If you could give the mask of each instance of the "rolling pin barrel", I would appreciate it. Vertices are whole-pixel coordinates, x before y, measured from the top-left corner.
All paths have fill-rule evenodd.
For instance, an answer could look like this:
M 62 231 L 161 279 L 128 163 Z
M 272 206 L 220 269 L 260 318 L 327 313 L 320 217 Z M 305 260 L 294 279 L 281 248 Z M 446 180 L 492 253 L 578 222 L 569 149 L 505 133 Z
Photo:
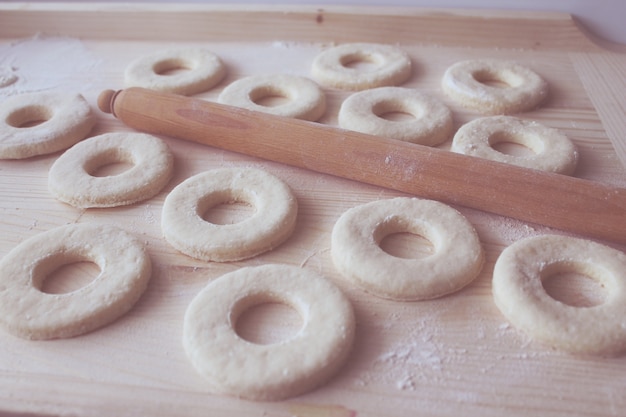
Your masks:
M 529 169 L 458 154 L 439 149 L 358 133 L 316 123 L 270 115 L 197 99 L 138 88 L 116 91 L 108 90 L 101 93 L 97 104 L 103 112 L 110 113 L 130 127 L 142 131 L 197 142 L 219 148 L 395 190 L 452 204 L 460 205 L 605 240 L 626 243 L 626 189 L 568 176 Z

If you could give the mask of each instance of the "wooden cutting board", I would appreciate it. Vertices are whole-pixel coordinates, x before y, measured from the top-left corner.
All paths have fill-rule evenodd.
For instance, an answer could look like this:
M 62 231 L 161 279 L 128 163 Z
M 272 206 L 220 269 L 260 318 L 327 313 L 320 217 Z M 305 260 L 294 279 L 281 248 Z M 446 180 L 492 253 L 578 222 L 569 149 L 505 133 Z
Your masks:
M 176 172 L 170 184 L 157 197 L 129 207 L 79 210 L 56 201 L 47 191 L 47 171 L 59 154 L 18 161 L 0 161 L 0 257 L 28 237 L 67 223 L 114 223 L 137 235 L 146 245 L 155 267 L 148 291 L 128 315 L 101 330 L 68 340 L 26 341 L 0 332 L 0 415 L 187 416 L 223 415 L 236 416 L 448 416 L 467 415 L 618 416 L 626 410 L 626 357 L 602 358 L 575 357 L 534 342 L 510 326 L 492 303 L 490 287 L 493 264 L 504 247 L 524 237 L 560 231 L 459 207 L 477 229 L 488 258 L 480 277 L 460 292 L 432 301 L 404 303 L 378 299 L 354 287 L 336 273 L 329 257 L 329 239 L 334 222 L 345 210 L 362 203 L 403 194 L 165 137 L 176 157 Z M 626 138 L 626 57 L 623 46 L 596 42 L 567 14 L 425 10 L 404 8 L 226 7 L 203 5 L 148 5 L 0 4 L 0 67 L 10 67 L 20 78 L 14 85 L 0 89 L 0 99 L 24 91 L 59 89 L 81 92 L 99 115 L 93 134 L 129 130 L 119 122 L 95 109 L 96 97 L 103 89 L 123 87 L 123 71 L 131 59 L 160 49 L 183 46 L 205 46 L 222 57 L 228 67 L 228 76 L 218 87 L 198 97 L 213 101 L 227 84 L 246 75 L 272 73 L 309 74 L 312 59 L 326 46 L 353 40 L 397 44 L 411 55 L 416 70 L 407 84 L 440 98 L 453 110 L 457 127 L 479 115 L 462 109 L 443 95 L 438 85 L 444 70 L 458 60 L 487 57 L 513 59 L 533 68 L 549 81 L 552 94 L 543 108 L 521 115 L 566 132 L 580 148 L 580 164 L 575 176 L 625 187 Z M 211 280 L 237 268 L 268 263 L 286 263 L 317 271 L 335 282 L 353 302 L 358 323 L 355 348 L 345 367 L 328 383 L 313 392 L 284 402 L 256 403 L 212 394 L 185 356 L 181 343 L 181 322 L 188 303 Z M 244 261 L 224 264 L 200 262 L 175 252 L 160 236 L 160 212 L 166 194 L 185 178 L 208 169 L 227 166 L 258 166 L 278 176 L 291 186 L 300 204 L 298 224 L 293 238 L 272 252 Z M 297 330 L 298 318 L 284 306 L 267 306 L 244 320 L 240 332 L 246 337 L 262 342 L 278 341 Z M 548 289 L 554 297 L 570 303 L 598 302 L 603 291 L 582 277 L 549 281 Z M 92 265 L 71 265 L 48 280 L 49 291 L 68 291 L 82 283 L 80 275 L 96 276 Z M 415 237 L 397 235 L 385 242 L 388 251 L 405 256 L 411 246 L 425 245 Z M 327 89 L 329 108 L 321 123 L 336 125 L 339 105 L 348 93 Z M 249 213 L 245 207 L 224 207 L 214 214 L 224 221 L 235 221 Z

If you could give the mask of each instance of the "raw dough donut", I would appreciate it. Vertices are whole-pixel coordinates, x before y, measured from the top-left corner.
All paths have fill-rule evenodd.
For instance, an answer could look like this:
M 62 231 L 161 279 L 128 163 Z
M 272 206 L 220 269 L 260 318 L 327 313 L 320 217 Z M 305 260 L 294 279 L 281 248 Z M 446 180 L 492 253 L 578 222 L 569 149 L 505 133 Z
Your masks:
M 162 229 L 165 238 L 174 248 L 191 257 L 208 261 L 234 261 L 252 257 L 275 248 L 286 240 L 292 233 L 295 226 L 297 213 L 297 201 L 288 186 L 276 177 L 262 170 L 253 168 L 221 168 L 198 174 L 178 185 L 165 199 L 162 215 Z M 252 216 L 238 223 L 221 225 L 206 222 L 202 217 L 211 207 L 232 201 L 250 204 L 256 209 Z
M 534 169 L 570 175 L 574 173 L 577 165 L 578 155 L 576 147 L 568 137 L 556 130 L 533 121 L 529 121 L 509 116 L 491 116 L 473 120 L 462 126 L 454 136 L 451 149 L 455 152 Z M 495 150 L 493 146 L 502 142 L 510 142 L 522 145 L 532 150 L 534 154 L 529 156 L 519 156 L 506 154 Z
M 173 157 L 167 145 L 160 138 L 140 133 L 120 133 L 104 134 L 87 139 L 75 145 L 59 157 L 51 167 L 48 177 L 48 189 L 59 200 L 78 208 L 101 207 L 112 207 L 131 204 L 153 197 L 169 182 L 173 169 Z M 117 175 L 99 177 L 92 174 L 100 167 L 117 162 L 125 162 L 133 164 L 131 168 Z
M 312 75 L 314 79 L 324 86 L 348 90 L 361 90 L 383 86 L 398 85 L 404 82 L 410 77 L 412 69 L 410 59 L 407 54 L 398 48 L 390 45 L 367 43 L 351 43 L 333 47 L 323 51 L 315 57 L 312 66 Z M 354 62 L 367 62 L 375 67 L 372 69 L 366 69 L 352 68 L 348 65 Z
M 0 261 L 0 323 L 12 334 L 29 339 L 47 339 L 72 337 L 92 331 L 113 321 L 129 311 L 145 290 L 151 275 L 151 262 L 142 245 L 127 232 L 112 226 L 81 224 L 69 224 L 34 236 L 19 244 Z M 39 291 L 47 275 L 64 265 L 84 261 L 93 262 L 99 266 L 101 272 L 92 282 L 77 290 L 62 294 L 49 294 Z
M 351 304 L 338 288 L 318 274 L 293 266 L 269 264 L 257 267 L 246 267 L 224 275 L 208 284 L 192 301 L 185 314 L 183 332 L 184 349 L 196 370 L 211 383 L 212 389 L 220 393 L 253 400 L 280 400 L 310 391 L 330 379 L 344 363 L 352 347 L 355 329 L 355 320 Z M 257 344 L 244 340 L 235 331 L 236 321 L 241 314 L 253 306 L 269 302 L 278 302 L 286 304 L 298 311 L 302 317 L 303 325 L 297 334 L 288 340 L 272 344 Z
M 548 95 L 548 83 L 537 74 L 528 68 L 511 61 L 490 59 L 460 61 L 454 64 L 445 71 L 442 81 L 442 87 L 445 93 L 464 107 L 486 114 L 508 114 L 528 111 L 538 106 Z M 487 85 L 487 81 L 497 81 L 507 85 L 503 87 Z
M 200 48 L 189 48 L 187 49 L 174 49 L 162 51 L 140 57 L 130 63 L 125 72 L 125 82 L 127 87 L 141 87 L 166 92 L 177 93 L 183 95 L 191 95 L 207 91 L 219 83 L 225 77 L 226 69 L 219 57 L 210 51 Z M 176 69 L 185 69 L 175 74 L 164 74 L 166 71 Z
M 338 117 L 340 127 L 369 134 L 431 146 L 437 145 L 448 139 L 451 134 L 453 126 L 452 113 L 444 103 L 414 89 L 398 87 L 380 87 L 353 94 L 342 103 Z M 411 114 L 413 119 L 406 121 L 394 121 L 383 119 L 382 115 L 392 112 L 401 112 Z
M 53 92 L 38 92 L 36 93 L 27 93 L 10 97 L 0 103 L 0 159 L 22 159 L 55 152 L 68 148 L 87 136 L 95 124 L 95 119 L 87 102 L 81 95 L 76 94 Z M 42 122 L 33 126 L 27 126 L 35 122 Z
M 306 78 L 292 75 L 258 75 L 244 78 L 236 81 L 227 86 L 221 93 L 218 99 L 221 103 L 276 115 L 312 121 L 318 120 L 324 113 L 326 109 L 326 102 L 324 93 L 316 83 Z M 276 106 L 265 106 L 256 103 L 259 99 L 273 96 L 285 97 L 289 101 Z
M 484 255 L 479 239 L 472 225 L 458 212 L 449 206 L 435 201 L 400 197 L 392 199 L 376 201 L 355 207 L 345 212 L 336 223 L 332 231 L 331 253 L 334 264 L 339 272 L 365 290 L 379 297 L 406 301 L 436 298 L 458 290 L 472 281 L 482 269 Z M 394 257 L 381 249 L 380 242 L 387 236 L 402 231 L 426 237 L 434 247 L 434 254 L 421 259 L 406 259 Z
M 619 251 L 592 241 L 571 237 L 552 235 L 542 235 L 517 241 L 502 252 L 495 265 L 493 276 L 493 295 L 495 303 L 502 313 L 511 323 L 534 339 L 572 353 L 584 354 L 615 355 L 626 350 L 626 255 Z M 582 274 L 596 280 L 606 288 L 608 296 L 604 303 L 590 307 L 574 307 L 556 300 L 546 293 L 541 281 L 552 275 L 566 272 L 573 272 Z

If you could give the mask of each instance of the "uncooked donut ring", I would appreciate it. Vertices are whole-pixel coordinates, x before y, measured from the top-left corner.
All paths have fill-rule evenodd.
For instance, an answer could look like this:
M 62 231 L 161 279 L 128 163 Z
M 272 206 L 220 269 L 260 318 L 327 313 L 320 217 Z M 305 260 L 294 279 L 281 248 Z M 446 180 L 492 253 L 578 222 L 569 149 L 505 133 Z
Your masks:
M 157 137 L 140 133 L 121 133 L 107 133 L 87 139 L 75 145 L 60 156 L 49 170 L 48 181 L 49 191 L 59 200 L 78 208 L 103 207 L 112 207 L 131 204 L 153 197 L 169 182 L 173 171 L 173 157 L 167 145 Z M 119 174 L 101 177 L 92 175 L 98 168 L 113 163 L 127 162 L 134 166 Z
M 481 245 L 473 226 L 458 212 L 449 206 L 437 201 L 400 197 L 392 199 L 376 201 L 355 207 L 345 212 L 334 225 L 331 240 L 331 255 L 337 270 L 361 288 L 379 297 L 405 301 L 431 299 L 456 291 L 468 284 L 478 275 L 482 267 L 484 257 Z M 420 259 L 405 259 L 392 256 L 381 249 L 380 243 L 387 235 L 406 232 L 422 236 L 429 240 L 435 249 L 433 254 Z
M 297 201 L 288 186 L 278 178 L 262 170 L 253 168 L 221 168 L 198 174 L 179 184 L 165 199 L 162 215 L 162 228 L 165 239 L 175 248 L 187 255 L 201 260 L 222 262 L 245 259 L 273 249 L 285 241 L 292 233 L 295 226 L 297 213 Z M 243 221 L 233 224 L 217 225 L 204 220 L 202 216 L 212 207 L 232 201 L 249 204 L 255 209 L 254 214 Z
M 112 226 L 81 224 L 69 224 L 34 236 L 20 243 L 0 261 L 0 324 L 9 332 L 22 338 L 39 339 L 68 338 L 89 332 L 110 323 L 129 311 L 145 290 L 151 275 L 151 262 L 142 245 L 127 232 Z M 46 277 L 61 266 L 84 261 L 95 263 L 100 269 L 100 273 L 92 282 L 72 292 L 61 294 L 44 294 L 40 289 Z
M 454 64 L 446 70 L 442 79 L 442 88 L 447 95 L 466 108 L 486 114 L 507 114 L 523 112 L 533 109 L 546 99 L 549 90 L 547 82 L 536 73 L 528 68 L 512 61 L 488 59 L 462 61 Z M 493 81 L 502 83 L 507 86 L 494 86 L 486 84 Z
M 312 77 L 323 86 L 347 90 L 362 90 L 377 87 L 403 84 L 411 75 L 412 70 L 411 61 L 407 54 L 399 48 L 390 45 L 369 43 L 349 43 L 326 49 L 316 56 L 312 65 Z M 362 69 L 349 67 L 352 62 L 366 62 L 372 65 L 372 69 Z
M 81 95 L 77 94 L 54 92 L 39 92 L 35 93 L 27 93 L 10 97 L 0 103 L 0 159 L 22 159 L 51 153 L 63 150 L 73 145 L 87 136 L 95 124 L 95 119 L 87 102 Z M 39 124 L 31 126 L 34 122 Z
M 312 390 L 332 377 L 346 360 L 353 344 L 355 328 L 355 320 L 351 304 L 341 291 L 322 276 L 307 270 L 293 266 L 269 264 L 257 267 L 246 267 L 227 274 L 209 283 L 192 301 L 185 314 L 183 332 L 184 349 L 197 371 L 209 381 L 214 391 L 247 399 L 275 401 L 295 396 Z M 288 340 L 272 344 L 257 344 L 244 340 L 235 331 L 236 321 L 241 314 L 253 306 L 268 302 L 277 302 L 289 305 L 301 314 L 303 325 L 297 334 Z
M 542 235 L 517 241 L 502 252 L 496 262 L 493 275 L 493 295 L 495 303 L 504 316 L 516 327 L 534 339 L 570 353 L 582 354 L 615 355 L 626 350 L 626 255 L 620 251 L 589 240 L 557 235 Z M 552 275 L 565 272 L 578 273 L 594 279 L 604 286 L 608 295 L 604 303 L 590 307 L 575 307 L 556 300 L 548 295 L 541 282 Z
M 188 48 L 186 49 L 174 49 L 162 51 L 140 57 L 130 63 L 125 72 L 125 83 L 127 87 L 139 87 L 184 95 L 191 95 L 207 91 L 216 85 L 224 78 L 226 71 L 224 64 L 218 56 L 207 50 L 200 48 Z M 165 74 L 168 70 L 185 69 L 175 74 Z
M 326 102 L 324 93 L 316 83 L 308 78 L 291 75 L 256 75 L 237 80 L 226 87 L 219 96 L 218 101 L 224 104 L 235 106 L 285 117 L 296 118 L 311 121 L 316 121 L 323 115 L 326 109 Z M 286 103 L 275 106 L 266 106 L 257 104 L 258 100 L 273 96 L 283 97 L 289 99 Z
M 534 169 L 570 175 L 574 173 L 577 165 L 578 155 L 576 147 L 568 137 L 556 130 L 543 125 L 537 122 L 525 120 L 510 116 L 491 116 L 473 120 L 462 126 L 454 136 L 451 149 L 455 152 Z M 533 151 L 532 155 L 526 156 L 510 155 L 498 151 L 493 147 L 500 142 L 510 142 L 525 146 Z
M 381 87 L 352 94 L 342 104 L 338 116 L 339 126 L 343 128 L 374 135 L 431 146 L 437 145 L 448 139 L 451 134 L 453 126 L 452 113 L 446 105 L 435 99 L 414 89 L 398 87 Z M 399 112 L 411 114 L 413 118 L 406 121 L 394 121 L 386 119 L 380 116 L 393 112 Z

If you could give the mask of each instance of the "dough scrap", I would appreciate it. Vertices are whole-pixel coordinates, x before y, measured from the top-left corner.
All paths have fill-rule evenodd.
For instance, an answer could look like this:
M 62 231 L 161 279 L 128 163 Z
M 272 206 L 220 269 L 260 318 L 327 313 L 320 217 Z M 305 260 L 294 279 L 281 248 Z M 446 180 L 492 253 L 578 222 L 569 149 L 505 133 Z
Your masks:
M 273 249 L 289 238 L 295 228 L 297 213 L 297 200 L 287 185 L 276 177 L 262 170 L 254 168 L 220 168 L 201 173 L 189 178 L 177 186 L 165 199 L 162 214 L 162 229 L 164 237 L 174 248 L 187 255 L 200 260 L 223 262 L 245 259 Z M 205 221 L 202 217 L 212 206 L 235 201 L 252 205 L 255 210 L 254 214 L 243 221 L 233 224 L 218 225 Z
M 113 226 L 84 224 L 70 224 L 36 235 L 22 242 L 0 260 L 0 324 L 9 332 L 25 339 L 42 339 L 67 338 L 87 333 L 112 322 L 129 311 L 145 290 L 151 275 L 151 262 L 143 247 L 132 235 Z M 46 277 L 61 266 L 82 261 L 92 262 L 99 266 L 100 274 L 90 283 L 77 290 L 62 294 L 47 294 L 40 290 Z
M 453 139 L 451 150 L 455 152 L 534 169 L 570 175 L 574 173 L 578 160 L 578 151 L 573 142 L 566 136 L 557 130 L 546 126 L 534 121 L 530 121 L 510 116 L 492 116 L 475 119 L 460 127 Z M 510 142 L 522 145 L 532 150 L 534 154 L 527 156 L 510 155 L 498 151 L 492 147 L 501 142 Z
M 380 87 L 352 94 L 342 104 L 338 116 L 339 126 L 343 128 L 369 134 L 430 146 L 435 146 L 447 140 L 451 135 L 453 124 L 452 114 L 449 108 L 437 99 L 413 89 L 398 87 Z M 398 121 L 386 120 L 382 115 L 392 112 L 399 112 L 411 114 L 414 118 L 404 121 Z
M 218 100 L 221 103 L 285 117 L 296 118 L 311 121 L 315 121 L 322 117 L 326 110 L 326 101 L 324 93 L 316 83 L 308 78 L 292 75 L 278 74 L 280 75 L 262 75 L 252 76 L 240 79 L 228 85 L 220 94 Z M 258 100 L 273 96 L 283 97 L 289 99 L 286 103 L 275 106 L 265 106 L 257 103 Z
M 605 355 L 613 356 L 626 351 L 626 254 L 610 247 L 585 239 L 554 235 L 541 235 L 517 241 L 502 252 L 495 264 L 492 290 L 495 303 L 503 315 L 517 328 L 536 340 L 564 351 L 576 354 Z M 608 296 L 604 303 L 590 307 L 577 307 L 568 305 L 549 296 L 542 285 L 542 281 L 552 275 L 566 272 L 575 272 L 596 280 L 606 288 Z
M 409 79 L 412 73 L 411 61 L 408 55 L 399 48 L 391 45 L 370 43 L 350 43 L 340 45 L 324 50 L 316 56 L 313 62 L 311 72 L 313 78 L 323 86 L 347 90 L 361 90 L 383 86 L 400 85 Z M 372 65 L 372 69 L 362 69 L 349 67 L 352 62 L 366 62 Z
M 130 63 L 125 70 L 125 86 L 130 87 L 141 87 L 164 92 L 175 93 L 188 96 L 204 92 L 216 86 L 226 75 L 226 69 L 220 58 L 215 54 L 203 48 L 185 48 L 181 49 L 171 49 L 160 51 L 147 55 L 139 57 Z M 169 70 L 184 69 L 174 74 L 164 74 Z
M 161 139 L 147 134 L 118 132 L 104 134 L 87 139 L 75 145 L 59 157 L 51 167 L 48 177 L 48 189 L 59 200 L 78 208 L 103 207 L 112 207 L 131 204 L 153 197 L 169 182 L 173 171 L 173 157 L 167 145 Z M 101 177 L 92 175 L 97 169 L 109 163 L 126 162 L 134 166 L 117 175 Z
M 215 392 L 247 399 L 276 401 L 308 392 L 329 380 L 345 362 L 352 347 L 355 330 L 355 319 L 351 304 L 338 288 L 316 273 L 295 266 L 268 264 L 263 266 L 242 268 L 222 276 L 208 284 L 192 301 L 185 314 L 183 332 L 183 346 L 192 364 L 199 373 L 208 380 Z M 287 304 L 299 312 L 303 320 L 303 325 L 296 335 L 286 341 L 270 344 L 257 344 L 244 340 L 235 331 L 237 318 L 249 308 L 268 302 L 277 302 Z
M 15 83 L 19 78 L 11 67 L 0 66 L 0 89 L 11 85 Z
M 440 202 L 406 197 L 400 197 L 391 199 L 375 201 L 351 208 L 340 216 L 333 229 L 331 239 L 331 254 L 335 266 L 340 273 L 366 291 L 382 298 L 405 301 L 431 299 L 457 291 L 471 282 L 481 271 L 484 259 L 482 247 L 474 228 L 458 211 Z M 380 243 L 387 235 L 406 232 L 422 236 L 429 240 L 434 247 L 434 254 L 418 259 L 405 259 L 392 256 L 381 249 Z
M 23 159 L 56 152 L 68 148 L 86 137 L 90 133 L 96 121 L 87 102 L 81 94 L 54 92 L 37 92 L 12 96 L 0 102 L 0 159 Z M 29 127 L 33 122 L 38 124 Z
M 537 107 L 547 98 L 549 89 L 548 83 L 540 76 L 532 70 L 513 61 L 490 59 L 478 59 L 457 62 L 448 68 L 443 75 L 442 82 L 443 91 L 451 98 L 466 108 L 486 114 L 512 114 L 531 110 Z M 507 86 L 494 86 L 486 84 L 493 81 L 504 83 Z

